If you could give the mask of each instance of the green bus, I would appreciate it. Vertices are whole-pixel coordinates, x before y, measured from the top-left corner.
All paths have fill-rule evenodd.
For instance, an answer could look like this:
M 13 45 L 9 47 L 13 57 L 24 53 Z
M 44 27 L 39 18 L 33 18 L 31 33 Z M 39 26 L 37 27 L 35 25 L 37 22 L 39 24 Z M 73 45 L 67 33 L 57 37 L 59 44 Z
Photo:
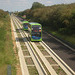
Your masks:
M 31 41 L 42 41 L 42 25 L 38 23 L 32 22 L 30 22 L 28 26 L 29 28 L 30 33 L 30 37 Z
M 23 24 L 23 28 L 24 30 L 28 30 L 28 26 L 29 22 L 28 21 L 24 21 L 22 22 Z

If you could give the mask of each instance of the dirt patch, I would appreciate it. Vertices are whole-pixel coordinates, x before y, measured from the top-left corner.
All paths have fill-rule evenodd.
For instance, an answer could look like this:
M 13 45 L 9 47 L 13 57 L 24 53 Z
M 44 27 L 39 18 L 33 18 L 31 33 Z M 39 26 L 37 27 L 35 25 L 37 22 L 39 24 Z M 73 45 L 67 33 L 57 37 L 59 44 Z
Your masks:
M 22 46 L 26 44 L 24 42 L 20 42 L 21 47 Z
M 15 75 L 22 75 L 21 68 L 20 69 L 20 65 L 19 63 L 16 67 L 18 68 L 16 68 L 17 70 L 17 74 Z
M 17 39 L 19 39 L 19 42 L 24 42 L 23 38 L 21 37 Z
M 19 29 L 16 29 L 16 32 L 19 33 Z
M 23 51 L 23 55 L 26 56 L 30 56 L 30 53 L 27 51 Z
M 21 34 L 19 33 L 17 33 L 19 38 L 20 36 L 21 38 Z
M 43 46 L 36 46 L 40 49 L 44 49 Z
M 45 49 L 40 49 L 40 51 L 45 51 Z
M 39 42 L 35 42 L 35 43 L 37 46 L 41 46 Z
M 55 60 L 51 57 L 46 57 L 46 58 L 50 64 L 57 64 Z
M 54 69 L 58 75 L 68 75 L 58 66 L 53 66 Z
M 25 57 L 26 64 L 29 65 L 34 65 L 33 61 L 31 57 Z
M 28 68 L 30 75 L 39 75 L 37 70 L 35 66 L 28 66 Z
M 43 50 L 41 51 L 43 55 L 49 55 L 49 53 L 47 51 Z
M 27 47 L 23 45 L 21 46 L 22 50 L 26 50 L 27 48 Z

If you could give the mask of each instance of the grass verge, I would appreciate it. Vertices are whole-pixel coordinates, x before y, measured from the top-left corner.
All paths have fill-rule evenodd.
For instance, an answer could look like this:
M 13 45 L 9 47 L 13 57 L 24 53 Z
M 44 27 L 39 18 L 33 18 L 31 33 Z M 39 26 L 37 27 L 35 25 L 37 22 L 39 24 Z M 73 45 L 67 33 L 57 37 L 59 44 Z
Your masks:
M 17 62 L 14 54 L 13 45 L 11 31 L 11 24 L 9 15 L 7 14 L 5 18 L 1 19 L 0 20 L 0 75 L 7 75 L 7 69 L 8 65 L 11 65 L 11 71 L 12 75 L 16 75 L 16 66 L 15 68 L 16 62 Z
M 75 48 L 74 45 L 75 47 L 75 35 L 70 35 L 62 34 L 56 31 L 54 31 L 46 27 L 43 27 L 43 29 L 49 33 L 53 34 L 55 36 L 64 42 Z

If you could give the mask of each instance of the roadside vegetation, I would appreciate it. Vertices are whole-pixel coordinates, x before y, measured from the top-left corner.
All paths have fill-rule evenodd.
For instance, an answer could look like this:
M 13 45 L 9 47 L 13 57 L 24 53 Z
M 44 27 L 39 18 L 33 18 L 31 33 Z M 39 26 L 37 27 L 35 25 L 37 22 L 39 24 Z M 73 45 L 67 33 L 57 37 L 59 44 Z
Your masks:
M 32 21 L 38 22 L 42 24 L 44 30 L 57 36 L 75 45 L 75 3 L 69 4 L 61 4 L 50 6 L 45 6 L 37 2 L 34 2 L 31 8 L 32 9 L 28 9 L 24 11 L 18 13 L 18 16 L 21 16 L 26 15 L 27 19 L 27 20 Z M 35 6 L 36 4 L 36 8 Z
M 11 29 L 11 25 L 10 18 L 8 12 L 6 12 L 2 10 L 0 10 L 0 75 L 7 75 L 7 70 L 9 70 L 7 69 L 10 64 L 11 68 L 12 75 L 16 75 L 16 68 L 15 67 L 16 61 L 14 53 L 12 40 Z M 10 70 L 10 67 L 9 69 Z

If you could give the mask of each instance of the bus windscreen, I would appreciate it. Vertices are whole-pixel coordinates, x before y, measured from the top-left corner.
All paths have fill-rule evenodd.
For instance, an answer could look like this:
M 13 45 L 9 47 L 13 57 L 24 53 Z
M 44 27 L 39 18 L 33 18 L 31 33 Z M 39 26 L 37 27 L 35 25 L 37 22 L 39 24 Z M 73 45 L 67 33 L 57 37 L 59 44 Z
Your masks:
M 33 25 L 32 28 L 32 32 L 41 32 L 41 26 L 37 25 Z
M 37 25 L 36 26 L 32 26 L 32 38 L 35 39 L 40 39 L 41 37 L 41 26 Z
M 26 29 L 28 29 L 28 24 L 23 24 L 23 27 Z

